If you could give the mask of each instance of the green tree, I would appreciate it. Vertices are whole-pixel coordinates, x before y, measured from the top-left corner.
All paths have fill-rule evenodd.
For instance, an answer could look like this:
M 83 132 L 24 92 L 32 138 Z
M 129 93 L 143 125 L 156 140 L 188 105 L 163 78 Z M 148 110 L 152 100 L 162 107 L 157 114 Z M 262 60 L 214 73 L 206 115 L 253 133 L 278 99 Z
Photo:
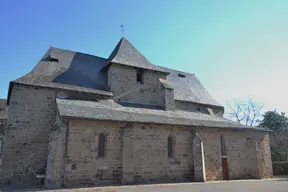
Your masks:
M 280 114 L 275 110 L 273 111 L 268 111 L 263 114 L 263 119 L 260 121 L 259 126 L 270 130 L 279 132 L 282 131 L 287 131 L 288 129 L 288 119 L 285 115 L 285 113 L 281 112 Z

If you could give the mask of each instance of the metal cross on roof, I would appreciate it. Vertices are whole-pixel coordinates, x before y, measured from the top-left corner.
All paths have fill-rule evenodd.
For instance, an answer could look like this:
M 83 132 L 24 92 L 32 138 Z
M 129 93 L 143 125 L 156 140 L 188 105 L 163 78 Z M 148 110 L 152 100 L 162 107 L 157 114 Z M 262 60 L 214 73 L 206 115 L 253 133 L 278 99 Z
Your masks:
M 124 37 L 124 25 L 120 25 L 121 27 L 121 29 L 123 37 Z

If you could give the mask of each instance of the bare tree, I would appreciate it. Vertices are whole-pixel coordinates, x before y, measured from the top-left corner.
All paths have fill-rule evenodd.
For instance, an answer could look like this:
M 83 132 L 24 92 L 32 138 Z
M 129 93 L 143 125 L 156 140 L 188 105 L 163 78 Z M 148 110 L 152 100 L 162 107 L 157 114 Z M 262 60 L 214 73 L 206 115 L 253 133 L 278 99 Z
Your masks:
M 244 124 L 248 126 L 252 126 L 256 123 L 257 119 L 260 115 L 260 112 L 264 105 L 263 104 L 254 102 L 251 98 L 248 98 L 248 100 L 235 100 L 228 102 L 228 112 L 226 113 L 229 118 L 238 122 Z

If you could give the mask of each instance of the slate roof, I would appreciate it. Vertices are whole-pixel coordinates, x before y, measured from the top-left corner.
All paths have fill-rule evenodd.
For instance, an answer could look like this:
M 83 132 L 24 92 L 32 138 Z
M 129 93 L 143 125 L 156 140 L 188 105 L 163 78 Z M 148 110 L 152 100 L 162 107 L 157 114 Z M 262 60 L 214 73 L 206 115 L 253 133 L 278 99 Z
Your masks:
M 120 104 L 112 100 L 100 100 L 97 102 L 78 100 L 61 99 L 57 99 L 56 101 L 59 113 L 61 117 L 74 118 L 84 119 L 118 121 L 128 122 L 151 123 L 164 124 L 189 126 L 210 127 L 225 128 L 246 129 L 263 131 L 267 131 L 260 128 L 252 127 L 248 127 L 241 124 L 223 118 L 202 113 L 179 111 L 180 110 L 172 111 L 167 111 L 159 109 L 151 109 L 139 107 L 127 107 Z
M 216 106 L 220 106 L 222 107 L 209 93 L 204 87 L 195 75 L 193 74 L 188 73 L 170 69 L 165 68 L 167 69 L 165 70 L 169 70 L 170 74 L 167 77 L 167 79 L 171 84 L 174 89 L 174 99 L 176 100 L 192 102 L 202 104 Z M 182 76 L 184 75 L 185 77 Z
M 102 69 L 107 69 L 111 62 L 120 64 L 154 70 L 167 73 L 167 80 L 164 84 L 174 89 L 174 96 L 175 100 L 185 101 L 209 105 L 222 107 L 208 92 L 202 85 L 195 75 L 154 65 L 147 60 L 127 39 L 122 38 L 108 59 L 102 58 L 97 56 L 51 47 L 32 70 L 32 71 L 20 78 L 10 83 L 8 95 L 8 104 L 13 84 L 16 83 L 39 86 L 44 87 L 64 89 L 90 93 L 100 94 L 108 96 L 114 95 L 109 91 L 105 81 L 107 78 L 107 73 Z M 178 74 L 183 74 L 180 78 Z
M 152 64 L 130 43 L 127 39 L 123 37 L 119 42 L 111 54 L 108 59 L 109 63 L 113 63 L 125 65 L 139 68 L 148 69 L 161 72 L 168 73 L 166 69 L 160 67 Z M 106 68 L 109 67 L 108 65 Z
M 6 101 L 7 103 L 6 99 L 0 99 L 0 120 L 3 119 L 7 119 L 7 108 Z
M 113 94 L 109 92 L 105 82 L 105 73 L 100 73 L 100 71 L 107 63 L 107 59 L 95 56 L 77 52 L 50 47 L 48 51 L 32 70 L 32 71 L 20 78 L 11 83 L 16 83 L 39 86 L 44 87 L 55 88 L 78 91 L 105 95 L 112 96 Z

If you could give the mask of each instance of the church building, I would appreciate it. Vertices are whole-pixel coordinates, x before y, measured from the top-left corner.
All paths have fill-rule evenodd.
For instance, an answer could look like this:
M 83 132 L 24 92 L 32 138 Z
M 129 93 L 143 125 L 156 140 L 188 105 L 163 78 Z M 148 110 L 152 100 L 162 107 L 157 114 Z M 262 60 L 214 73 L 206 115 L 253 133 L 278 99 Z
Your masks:
M 81 185 L 103 185 L 148 183 L 210 181 L 219 180 L 257 178 L 272 178 L 272 169 L 269 138 L 266 130 L 254 127 L 249 127 L 223 118 L 224 107 L 213 98 L 193 73 L 184 72 L 155 65 L 148 61 L 126 38 L 122 38 L 108 58 L 67 50 L 51 47 L 30 72 L 16 80 L 10 82 L 7 100 L 7 116 L 5 122 L 5 134 L 2 155 L 1 182 L 8 184 L 25 184 L 36 185 L 36 176 L 42 175 L 45 179 L 45 186 L 50 187 L 61 187 Z M 225 74 L 218 74 L 225 79 Z

